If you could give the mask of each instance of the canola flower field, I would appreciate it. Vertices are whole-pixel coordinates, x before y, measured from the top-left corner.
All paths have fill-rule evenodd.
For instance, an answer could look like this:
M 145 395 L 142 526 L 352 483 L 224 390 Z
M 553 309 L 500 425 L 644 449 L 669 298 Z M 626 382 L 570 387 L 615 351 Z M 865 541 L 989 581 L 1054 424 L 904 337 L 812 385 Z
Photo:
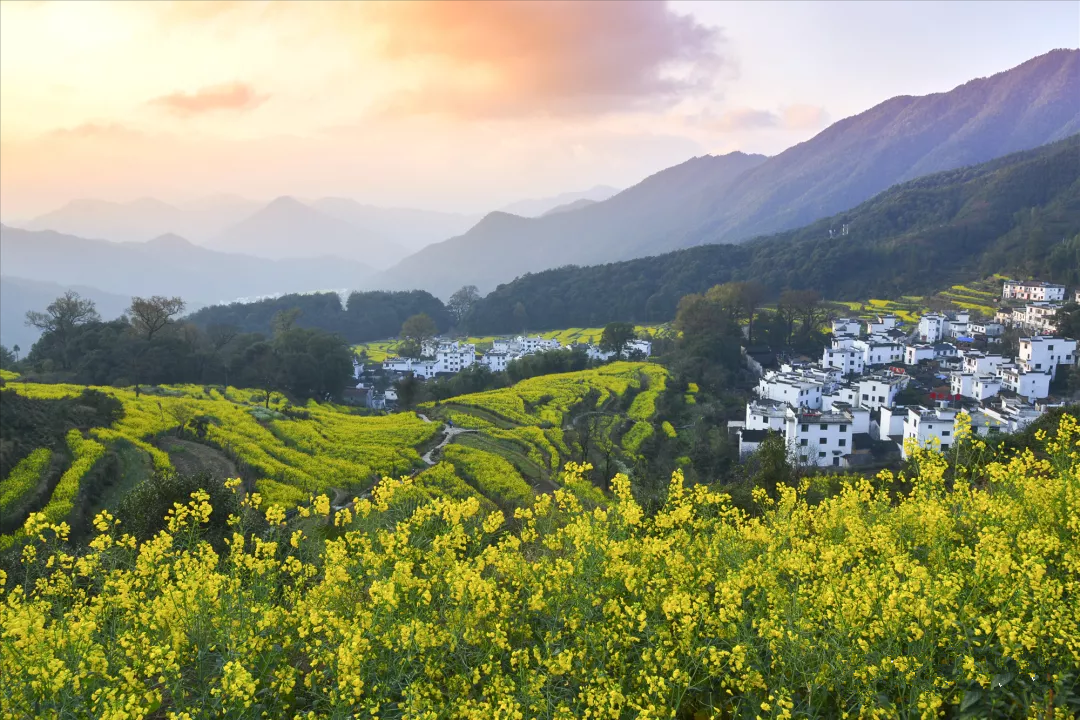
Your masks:
M 245 466 L 254 477 L 252 487 L 267 504 L 289 508 L 317 493 L 360 493 L 371 488 L 381 477 L 406 475 L 426 468 L 418 451 L 437 442 L 442 423 L 426 421 L 410 412 L 379 416 L 356 416 L 339 407 L 311 402 L 302 407 L 289 407 L 283 395 L 273 394 L 269 408 L 263 407 L 261 394 L 246 389 L 194 386 L 168 386 L 136 397 L 132 389 L 94 388 L 123 402 L 123 416 L 109 427 L 92 428 L 86 436 L 74 429 L 67 436 L 67 448 L 72 459 L 44 507 L 31 509 L 43 511 L 50 522 L 62 522 L 71 512 L 82 480 L 113 443 L 126 442 L 147 453 L 156 471 L 173 470 L 169 454 L 155 445 L 155 439 L 176 430 L 181 418 L 200 416 L 208 419 L 204 441 Z M 614 363 L 594 370 L 534 378 L 510 388 L 456 398 L 453 412 L 430 414 L 473 426 L 494 442 L 485 448 L 448 446 L 446 467 L 456 472 L 456 479 L 423 474 L 439 481 L 431 496 L 438 497 L 448 482 L 456 488 L 452 496 L 461 498 L 460 485 L 471 486 L 478 496 L 509 510 L 533 504 L 534 488 L 504 455 L 517 459 L 532 480 L 545 480 L 536 490 L 551 490 L 570 451 L 562 436 L 562 417 L 586 398 L 599 397 L 604 404 L 648 384 L 635 398 L 630 414 L 640 419 L 652 414 L 655 396 L 664 389 L 664 369 L 643 363 Z M 0 488 L 0 510 L 5 510 L 36 489 L 51 455 L 42 448 L 15 467 Z M 5 386 L 28 398 L 49 399 L 76 397 L 87 388 L 81 386 L 10 382 Z M 28 537 L 24 527 L 0 537 L 0 552 Z M 469 414 L 471 409 L 482 409 L 500 418 L 493 423 Z
M 255 476 L 254 487 L 271 504 L 291 506 L 313 494 L 336 488 L 358 492 L 371 487 L 383 474 L 398 475 L 423 466 L 417 447 L 432 440 L 439 428 L 411 413 L 366 417 L 351 415 L 332 406 L 311 402 L 305 407 L 287 409 L 284 397 L 274 395 L 269 409 L 262 407 L 260 396 L 250 391 L 191 385 L 162 387 L 161 394 L 142 393 L 138 398 L 132 390 L 106 387 L 94 388 L 123 402 L 123 417 L 107 428 L 92 428 L 85 438 L 77 429 L 70 432 L 66 441 L 73 460 L 56 486 L 44 510 L 52 522 L 59 522 L 70 512 L 81 481 L 110 444 L 124 440 L 148 453 L 156 470 L 172 470 L 169 455 L 154 445 L 152 440 L 177 428 L 180 419 L 199 415 L 209 418 L 205 440 L 249 468 Z M 29 491 L 38 482 L 45 459 L 38 452 L 16 467 L 4 481 L 0 498 L 7 506 Z M 5 387 L 29 398 L 54 399 L 79 396 L 84 386 L 9 382 Z M 20 529 L 11 535 L 0 536 L 0 551 L 7 548 L 27 534 Z
M 423 404 L 420 410 L 450 421 L 459 428 L 477 431 L 480 439 L 465 437 L 460 441 L 477 444 L 470 452 L 447 456 L 455 466 L 481 462 L 486 455 L 491 472 L 508 476 L 511 472 L 533 480 L 535 484 L 558 481 L 562 468 L 573 452 L 564 433 L 576 413 L 594 413 L 611 419 L 605 424 L 609 433 L 618 429 L 623 419 L 629 423 L 622 446 L 628 458 L 637 453 L 642 442 L 653 434 L 656 398 L 666 389 L 667 371 L 660 365 L 637 362 L 614 362 L 594 369 L 532 378 L 520 382 L 509 388 L 459 396 L 444 402 Z M 634 394 L 628 409 L 623 411 L 617 406 L 628 393 Z M 461 473 L 477 476 L 471 468 L 460 467 Z M 509 461 L 512 467 L 496 470 L 498 465 Z
M 612 495 L 599 502 L 563 488 L 508 516 L 474 496 L 426 495 L 410 479 L 381 482 L 372 498 L 332 514 L 326 495 L 301 505 L 297 522 L 285 523 L 283 510 L 248 494 L 220 551 L 202 536 L 214 509 L 199 491 L 170 511 L 166 530 L 139 546 L 108 513 L 99 514 L 88 550 L 76 555 L 62 544 L 67 527 L 32 515 L 20 572 L 0 579 L 0 711 L 5 717 L 186 718 L 508 718 L 1075 717 L 1080 708 L 1080 425 L 1064 414 L 1057 429 L 1037 435 L 1041 448 L 991 460 L 974 473 L 931 450 L 914 450 L 909 476 L 846 481 L 839 493 L 810 505 L 808 484 L 754 492 L 762 512 L 751 517 L 707 486 L 686 487 L 675 473 L 663 508 L 649 517 L 634 500 L 626 476 L 615 476 Z M 567 480 L 587 469 L 570 465 Z

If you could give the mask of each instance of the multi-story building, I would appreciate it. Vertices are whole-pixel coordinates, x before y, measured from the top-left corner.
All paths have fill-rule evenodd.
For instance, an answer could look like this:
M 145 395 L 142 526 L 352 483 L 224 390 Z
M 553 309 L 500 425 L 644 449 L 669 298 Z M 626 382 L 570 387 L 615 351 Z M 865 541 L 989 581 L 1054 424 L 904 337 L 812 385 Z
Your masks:
M 819 410 L 822 406 L 822 396 L 823 386 L 821 382 L 791 373 L 779 373 L 773 372 L 767 374 L 759 380 L 757 391 L 760 398 L 786 403 L 793 407 Z
M 863 366 L 877 366 L 903 362 L 905 346 L 898 342 L 881 340 L 872 338 L 865 340 L 854 340 L 851 347 L 863 353 Z
M 913 366 L 918 364 L 923 361 L 935 360 L 936 356 L 934 346 L 926 344 L 907 345 L 905 349 L 904 361 L 905 365 Z
M 991 374 L 997 371 L 997 369 L 1007 362 L 1006 358 L 1000 355 L 983 353 L 979 351 L 966 351 L 963 355 L 963 372 L 973 374 Z
M 1002 297 L 1006 299 L 1040 301 L 1063 301 L 1065 296 L 1065 286 L 1042 282 L 1006 280 L 1003 286 Z
M 788 407 L 786 403 L 766 400 L 752 400 L 747 403 L 744 428 L 748 430 L 771 430 L 782 432 L 785 424 Z
M 954 409 L 941 407 L 931 408 L 920 406 L 910 406 L 904 424 L 904 447 L 901 455 L 906 459 L 908 455 L 907 448 L 908 444 L 912 442 L 921 447 L 939 449 L 946 452 L 954 441 L 955 419 L 958 411 Z
M 857 405 L 862 408 L 871 409 L 894 405 L 897 394 L 907 386 L 910 378 L 906 374 L 882 372 L 859 379 L 857 384 L 858 390 Z
M 1009 364 L 1000 369 L 999 374 L 1001 386 L 1030 401 L 1047 398 L 1049 394 L 1049 388 L 1052 378 L 1051 373 L 1047 370 L 1027 370 L 1021 365 Z
M 853 347 L 853 339 L 849 334 L 842 336 L 834 336 L 831 347 L 825 348 L 823 352 L 822 365 L 827 368 L 837 368 L 843 375 L 861 374 L 864 369 L 864 352 Z
M 790 451 L 801 463 L 818 466 L 840 466 L 843 462 L 843 457 L 851 453 L 854 418 L 850 412 L 825 412 L 788 408 L 785 422 L 784 437 Z
M 920 318 L 917 331 L 920 340 L 926 343 L 933 343 L 937 342 L 945 337 L 945 332 L 948 320 L 944 315 L 937 313 L 928 313 Z
M 1055 378 L 1058 365 L 1075 365 L 1077 360 L 1077 341 L 1073 339 L 1049 336 L 1020 337 L 1018 362 L 1026 371 L 1049 371 L 1051 379 Z
M 965 396 L 981 401 L 997 395 L 1002 387 L 1002 380 L 997 375 L 989 374 L 980 374 L 969 372 L 953 372 L 950 379 L 950 389 L 953 394 Z
M 480 361 L 483 365 L 487 366 L 492 372 L 500 372 L 505 371 L 510 360 L 510 356 L 508 352 L 504 351 L 497 351 L 493 349 L 483 355 Z

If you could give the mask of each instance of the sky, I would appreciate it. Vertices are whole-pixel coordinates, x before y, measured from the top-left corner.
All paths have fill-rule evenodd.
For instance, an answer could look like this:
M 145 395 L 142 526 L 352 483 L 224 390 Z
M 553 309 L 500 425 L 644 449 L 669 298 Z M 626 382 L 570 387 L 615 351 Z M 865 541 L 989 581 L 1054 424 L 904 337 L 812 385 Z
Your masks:
M 946 91 L 968 80 L 1003 71 L 1057 47 L 1080 47 L 1080 3 L 1070 0 L 1043 2 L 703 2 L 632 0 L 628 2 L 296 2 L 167 0 L 118 2 L 5 0 L 0 3 L 0 219 L 27 219 L 83 196 L 122 202 L 148 196 L 179 203 L 221 193 L 253 198 L 342 196 L 378 205 L 478 213 L 518 200 L 605 185 L 624 187 L 694 156 L 737 151 L 775 154 L 818 133 L 828 125 L 897 95 Z

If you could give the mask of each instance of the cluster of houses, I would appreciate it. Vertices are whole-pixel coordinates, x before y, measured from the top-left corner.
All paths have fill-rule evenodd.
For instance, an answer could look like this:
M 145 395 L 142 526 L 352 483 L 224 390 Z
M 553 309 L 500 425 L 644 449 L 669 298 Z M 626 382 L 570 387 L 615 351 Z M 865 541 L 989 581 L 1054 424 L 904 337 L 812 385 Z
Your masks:
M 1054 324 L 1054 317 L 1060 308 L 1065 304 L 1067 295 L 1065 286 L 1041 282 L 1031 282 L 1006 280 L 1003 287 L 1002 299 L 1017 302 L 1017 304 L 1000 308 L 995 317 L 995 321 L 1005 326 L 1017 327 L 1029 332 L 1035 333 L 1054 334 L 1057 329 Z M 1080 304 L 1080 289 L 1074 292 L 1073 300 Z
M 582 349 L 590 359 L 605 361 L 612 358 L 616 353 L 602 350 L 592 343 L 564 345 L 557 340 L 533 336 L 518 336 L 514 338 L 500 338 L 494 340 L 490 349 L 483 353 L 478 353 L 475 344 L 437 339 L 425 344 L 420 358 L 389 357 L 383 364 L 384 371 L 399 374 L 410 373 L 419 378 L 428 379 L 447 374 L 455 374 L 475 364 L 484 365 L 494 372 L 505 371 L 510 361 L 541 352 L 565 349 Z M 639 356 L 648 357 L 651 353 L 651 342 L 642 338 L 629 341 L 623 352 L 627 356 Z
M 420 358 L 389 356 L 381 365 L 381 369 L 392 376 L 399 377 L 409 374 L 425 380 L 455 374 L 473 365 L 483 365 L 493 372 L 505 371 L 509 363 L 520 358 L 542 352 L 565 349 L 582 349 L 590 359 L 604 361 L 614 358 L 615 352 L 601 350 L 596 344 L 584 343 L 564 345 L 557 340 L 533 336 L 518 336 L 513 338 L 499 338 L 494 340 L 490 349 L 482 353 L 478 352 L 475 344 L 436 338 L 424 344 Z M 396 404 L 397 396 L 391 388 L 379 394 L 362 379 L 367 369 L 357 358 L 354 362 L 354 375 L 359 382 L 346 393 L 351 400 L 379 410 Z M 634 339 L 628 342 L 623 352 L 624 357 L 648 357 L 651 353 L 651 341 L 644 339 Z
M 970 416 L 972 432 L 979 435 L 1020 430 L 1049 408 L 1050 385 L 1061 367 L 1077 364 L 1077 340 L 1036 333 L 1020 339 L 1016 358 L 973 348 L 976 343 L 988 349 L 1000 340 L 1008 321 L 974 322 L 966 311 L 950 315 L 932 313 L 922 316 L 915 327 L 906 330 L 898 317 L 886 315 L 863 321 L 843 317 L 832 322 L 832 341 L 819 362 L 790 361 L 772 369 L 748 354 L 748 365 L 760 375 L 755 399 L 747 403 L 744 420 L 729 423 L 729 428 L 738 434 L 741 455 L 752 454 L 771 431 L 782 435 L 792 457 L 804 465 L 848 467 L 872 463 L 893 452 L 906 458 L 905 441 L 947 450 L 954 441 L 960 412 Z M 1061 303 L 1066 288 L 1040 283 L 1009 283 L 1005 287 L 1005 299 Z M 933 407 L 898 404 L 897 397 L 916 375 L 929 377 L 929 387 L 940 387 L 942 391 L 930 394 Z M 1041 332 L 1046 325 L 1033 326 Z

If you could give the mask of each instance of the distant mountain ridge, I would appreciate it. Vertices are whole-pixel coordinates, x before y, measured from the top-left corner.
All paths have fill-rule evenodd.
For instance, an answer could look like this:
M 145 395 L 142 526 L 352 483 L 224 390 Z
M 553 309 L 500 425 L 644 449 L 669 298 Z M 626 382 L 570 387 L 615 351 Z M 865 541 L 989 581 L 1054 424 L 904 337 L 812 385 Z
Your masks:
M 0 225 L 0 265 L 5 275 L 40 282 L 53 282 L 63 286 L 85 286 L 105 289 L 116 295 L 179 295 L 189 302 L 203 305 L 230 301 L 243 297 L 271 295 L 282 293 L 363 287 L 373 270 L 362 263 L 337 258 L 274 260 L 216 251 L 195 245 L 176 235 L 166 235 L 144 243 L 121 243 L 82 238 L 50 231 L 29 231 Z
M 520 200 L 502 207 L 498 211 L 525 217 L 539 217 L 549 213 L 554 209 L 584 200 L 595 202 L 600 202 L 606 200 L 620 192 L 618 188 L 605 185 L 596 185 L 588 190 L 571 192 L 565 192 L 549 197 L 526 199 Z
M 461 236 L 426 247 L 377 278 L 381 288 L 425 287 L 444 297 L 461 285 L 476 284 L 484 291 L 522 274 L 570 264 L 594 264 L 644 256 L 707 243 L 744 241 L 756 236 L 803 225 L 854 206 L 893 185 L 926 174 L 970 165 L 1058 140 L 1080 131 L 1080 50 L 1056 50 L 990 77 L 973 80 L 952 90 L 925 96 L 892 98 L 860 114 L 839 121 L 811 139 L 770 158 L 739 154 L 698 158 L 660 172 L 609 199 L 578 210 L 501 225 L 501 232 L 483 222 Z
M 568 266 L 525 275 L 500 286 L 475 304 L 467 320 L 470 332 L 480 335 L 519 331 L 523 322 L 513 309 L 521 304 L 531 330 L 600 326 L 612 321 L 663 322 L 673 318 L 681 297 L 727 281 L 760 281 L 774 298 L 784 289 L 813 289 L 832 301 L 929 294 L 958 283 L 1002 272 L 1080 287 L 1080 133 L 1058 142 L 984 163 L 921 177 L 893 187 L 854 208 L 805 226 L 740 244 L 710 244 L 632 260 L 587 266 Z
M 224 252 L 240 253 L 276 260 L 333 256 L 360 262 L 375 268 L 386 267 L 409 253 L 400 245 L 364 232 L 348 222 L 326 214 L 292 197 L 284 196 L 274 200 L 255 213 L 229 228 L 206 243 L 204 247 Z

